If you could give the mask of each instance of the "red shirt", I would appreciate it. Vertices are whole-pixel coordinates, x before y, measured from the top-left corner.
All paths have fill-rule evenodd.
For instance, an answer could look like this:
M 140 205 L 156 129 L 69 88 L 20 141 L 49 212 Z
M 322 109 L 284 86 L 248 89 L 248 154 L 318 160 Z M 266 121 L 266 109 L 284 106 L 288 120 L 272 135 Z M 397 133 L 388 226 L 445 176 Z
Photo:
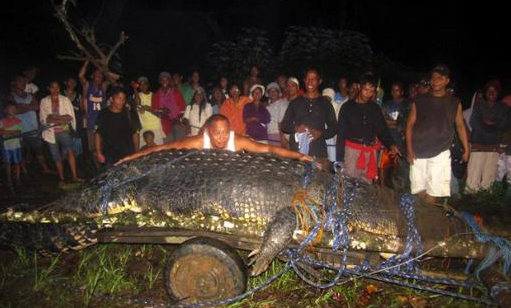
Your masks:
M 186 108 L 185 101 L 179 89 L 170 88 L 166 94 L 162 89 L 157 90 L 152 96 L 152 108 L 156 110 L 159 109 L 165 108 L 169 110 L 169 113 L 161 118 L 162 124 L 162 128 L 166 135 L 169 135 L 172 131 L 174 123 L 173 121 L 183 114 Z

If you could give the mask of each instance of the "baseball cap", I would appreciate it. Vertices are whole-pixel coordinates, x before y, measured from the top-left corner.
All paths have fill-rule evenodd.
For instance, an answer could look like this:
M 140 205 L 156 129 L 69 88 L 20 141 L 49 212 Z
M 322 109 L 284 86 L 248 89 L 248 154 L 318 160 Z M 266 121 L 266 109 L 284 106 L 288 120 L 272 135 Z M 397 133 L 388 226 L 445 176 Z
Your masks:
M 294 83 L 299 87 L 300 85 L 298 79 L 294 77 L 289 77 L 287 81 L 289 82 L 293 82 Z
M 443 76 L 448 77 L 450 76 L 450 71 L 449 67 L 443 64 L 438 64 L 434 66 L 431 71 L 431 74 L 436 73 L 437 73 Z

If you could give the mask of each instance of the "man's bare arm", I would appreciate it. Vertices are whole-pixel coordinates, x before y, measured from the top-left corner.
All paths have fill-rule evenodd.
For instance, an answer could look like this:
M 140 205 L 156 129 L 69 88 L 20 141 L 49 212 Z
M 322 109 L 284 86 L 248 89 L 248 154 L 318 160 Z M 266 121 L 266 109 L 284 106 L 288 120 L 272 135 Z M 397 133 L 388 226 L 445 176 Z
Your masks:
M 88 82 L 86 78 L 86 75 L 87 67 L 89 63 L 89 61 L 85 61 L 81 68 L 80 69 L 78 76 L 80 83 L 81 83 L 84 90 L 85 93 L 88 86 Z
M 415 159 L 415 155 L 413 151 L 412 141 L 413 135 L 413 128 L 415 124 L 416 120 L 416 109 L 415 104 L 412 104 L 407 122 L 406 127 L 405 136 L 405 140 L 407 148 L 407 158 L 410 164 L 413 164 L 413 160 Z
M 464 162 L 468 162 L 470 154 L 470 149 L 468 140 L 468 136 L 466 128 L 464 121 L 461 104 L 458 104 L 458 108 L 456 116 L 456 127 L 459 138 L 462 144 L 464 149 L 464 153 L 462 158 Z
M 242 136 L 236 135 L 236 143 L 239 150 L 244 150 L 248 152 L 257 153 L 273 153 L 285 158 L 296 159 L 305 162 L 313 162 L 313 157 L 306 155 L 280 147 L 256 142 L 246 137 Z
M 118 161 L 115 165 L 116 166 L 122 163 L 136 159 L 147 155 L 156 152 L 173 149 L 198 149 L 202 148 L 203 144 L 202 137 L 201 135 L 197 135 L 173 142 L 164 144 L 149 148 L 125 157 Z

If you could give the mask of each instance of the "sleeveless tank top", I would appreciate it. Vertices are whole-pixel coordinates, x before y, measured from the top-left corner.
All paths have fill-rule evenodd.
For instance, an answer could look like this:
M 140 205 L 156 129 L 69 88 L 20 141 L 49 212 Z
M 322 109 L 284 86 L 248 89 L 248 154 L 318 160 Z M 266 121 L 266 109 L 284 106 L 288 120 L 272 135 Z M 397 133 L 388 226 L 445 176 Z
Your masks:
M 235 146 L 234 142 L 235 136 L 234 131 L 231 131 L 229 137 L 229 141 L 228 139 L 227 147 L 224 149 L 230 151 L 235 152 Z M 211 143 L 209 135 L 205 132 L 204 131 L 203 138 L 203 149 L 211 149 Z
M 94 130 L 95 123 L 98 115 L 101 110 L 105 107 L 106 103 L 105 95 L 101 88 L 97 88 L 90 84 L 87 90 L 86 95 L 87 106 L 88 120 L 88 130 L 90 131 Z

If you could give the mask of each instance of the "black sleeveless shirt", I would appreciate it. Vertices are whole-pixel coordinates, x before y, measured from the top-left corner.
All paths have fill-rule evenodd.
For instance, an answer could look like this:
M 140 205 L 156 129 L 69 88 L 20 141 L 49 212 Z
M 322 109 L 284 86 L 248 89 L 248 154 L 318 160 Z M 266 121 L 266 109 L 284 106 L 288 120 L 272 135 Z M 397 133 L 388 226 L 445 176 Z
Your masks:
M 459 102 L 457 98 L 449 94 L 440 97 L 436 97 L 429 93 L 418 97 L 415 102 L 416 112 L 416 122 L 413 129 L 412 142 L 414 152 L 417 158 L 430 158 L 435 156 L 446 150 L 450 149 L 453 139 L 455 131 L 455 122 Z

